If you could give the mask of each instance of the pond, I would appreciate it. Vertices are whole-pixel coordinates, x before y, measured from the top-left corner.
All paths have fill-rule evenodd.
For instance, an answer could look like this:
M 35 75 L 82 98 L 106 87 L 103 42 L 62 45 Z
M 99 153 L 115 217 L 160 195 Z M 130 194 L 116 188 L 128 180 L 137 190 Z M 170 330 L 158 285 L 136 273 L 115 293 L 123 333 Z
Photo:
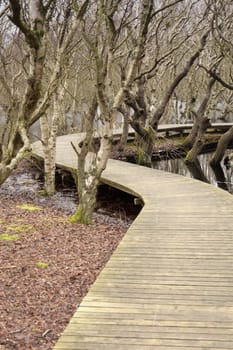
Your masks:
M 222 188 L 229 191 L 231 193 L 233 193 L 233 168 L 227 169 L 223 162 L 221 163 L 221 167 L 220 171 L 222 176 L 218 178 L 218 182 L 216 179 L 215 173 L 209 165 L 210 160 L 213 153 L 207 153 L 199 155 L 199 160 L 201 167 L 202 171 L 208 182 L 214 185 Z M 153 161 L 153 168 L 174 173 L 185 176 L 195 177 L 190 171 L 185 164 L 183 158 L 175 158 L 173 159 L 169 159 L 157 161 Z

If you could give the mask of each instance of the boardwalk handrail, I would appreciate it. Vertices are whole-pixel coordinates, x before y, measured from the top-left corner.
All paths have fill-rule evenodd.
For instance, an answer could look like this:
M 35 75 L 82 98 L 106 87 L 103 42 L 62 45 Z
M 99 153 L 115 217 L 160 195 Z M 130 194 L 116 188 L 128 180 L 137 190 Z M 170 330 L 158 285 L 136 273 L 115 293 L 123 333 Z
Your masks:
M 84 299 L 54 348 L 62 350 L 150 350 L 154 349 L 165 350 L 194 350 L 201 349 L 218 350 L 233 349 L 233 201 L 231 195 L 213 186 L 192 179 L 110 159 L 102 177 L 102 181 L 120 189 L 126 190 L 142 198 L 145 204 L 118 247 Z M 68 169 L 76 166 L 76 157 L 69 142 L 77 139 L 78 135 L 68 135 L 57 138 L 57 164 Z M 41 155 L 39 144 L 34 147 L 34 152 Z
M 158 133 L 163 133 L 163 132 L 167 133 L 172 132 L 185 132 L 190 131 L 193 126 L 193 123 L 189 123 L 185 124 L 160 124 L 158 127 Z M 210 127 L 207 128 L 207 132 L 214 131 L 226 131 L 231 127 L 233 126 L 233 123 L 228 122 L 230 123 L 212 123 Z M 120 136 L 122 133 L 122 128 L 116 128 L 114 134 Z M 131 127 L 129 127 L 129 134 L 131 135 L 135 133 L 134 129 Z M 96 135 L 98 138 L 98 132 L 97 130 Z

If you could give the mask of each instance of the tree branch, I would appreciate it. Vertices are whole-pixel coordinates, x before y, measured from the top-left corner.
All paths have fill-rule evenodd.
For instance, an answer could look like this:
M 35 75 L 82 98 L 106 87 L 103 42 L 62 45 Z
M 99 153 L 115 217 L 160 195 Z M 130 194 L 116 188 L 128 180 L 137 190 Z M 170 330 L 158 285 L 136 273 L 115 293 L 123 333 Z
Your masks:
M 175 78 L 169 87 L 160 105 L 153 115 L 151 123 L 152 127 L 156 130 L 158 126 L 159 121 L 161 118 L 172 95 L 174 91 L 181 81 L 186 77 L 195 61 L 200 55 L 204 48 L 206 44 L 207 38 L 209 34 L 208 30 L 202 37 L 200 41 L 200 46 L 196 52 L 194 53 L 186 64 L 183 69 Z
M 208 69 L 202 65 L 200 64 L 199 63 L 199 67 L 203 68 L 209 75 L 217 81 L 224 87 L 230 90 L 233 90 L 233 85 L 231 85 L 223 80 L 216 72 L 210 69 Z
M 178 3 L 185 1 L 183 0 L 177 0 L 173 2 L 173 3 L 166 5 L 165 6 L 160 8 L 152 13 L 151 18 L 151 19 L 161 12 L 162 12 L 167 9 L 171 7 L 172 7 Z
M 18 0 L 9 0 L 11 8 L 12 14 L 12 16 L 8 16 L 11 21 L 20 29 L 25 36 L 26 42 L 28 43 L 29 47 L 37 50 L 39 47 L 38 37 L 35 34 L 26 23 L 22 20 L 21 15 L 21 8 L 20 4 Z

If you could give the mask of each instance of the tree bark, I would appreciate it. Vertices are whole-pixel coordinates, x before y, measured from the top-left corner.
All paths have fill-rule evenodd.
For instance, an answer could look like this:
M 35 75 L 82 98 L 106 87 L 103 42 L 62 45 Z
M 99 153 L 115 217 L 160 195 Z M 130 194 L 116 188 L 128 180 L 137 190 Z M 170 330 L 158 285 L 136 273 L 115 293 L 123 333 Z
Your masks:
M 224 172 L 220 163 L 218 163 L 213 166 L 211 166 L 216 178 L 218 187 L 219 187 L 224 190 L 228 191 L 228 187 L 226 179 Z
M 94 97 L 88 112 L 86 115 L 86 132 L 84 140 L 78 145 L 72 144 L 73 148 L 77 155 L 77 160 L 78 162 L 77 169 L 74 173 L 73 176 L 75 180 L 78 193 L 79 201 L 76 213 L 70 218 L 71 223 L 77 221 L 84 224 L 90 224 L 92 221 L 92 215 L 95 208 L 97 188 L 99 181 L 100 176 L 98 176 L 96 166 L 97 156 L 94 152 L 93 145 L 93 134 L 94 126 L 93 124 L 97 108 L 97 102 L 96 97 Z
M 200 153 L 202 149 L 205 142 L 205 132 L 207 129 L 207 128 L 211 126 L 209 119 L 205 117 L 201 117 L 199 120 L 199 125 L 198 123 L 197 131 L 196 135 L 195 140 L 191 149 L 187 154 L 185 159 L 185 163 L 188 164 L 189 164 L 196 161 L 195 160 Z
M 205 142 L 205 132 L 210 125 L 210 120 L 206 117 L 204 115 L 206 109 L 211 95 L 211 92 L 215 82 L 215 79 L 211 78 L 208 85 L 207 90 L 199 109 L 196 118 L 196 120 L 187 141 L 187 138 L 185 145 L 186 149 L 192 145 L 191 149 L 188 152 L 185 158 L 185 163 L 192 173 L 194 171 L 194 177 L 198 179 L 206 182 L 207 180 L 202 173 L 198 158 L 197 158 L 201 151 Z
M 182 144 L 183 148 L 188 150 L 189 149 L 194 145 L 195 141 L 199 134 L 199 139 L 201 136 L 206 130 L 210 125 L 210 122 L 208 122 L 207 118 L 204 117 L 204 114 L 207 108 L 211 94 L 212 89 L 216 81 L 214 78 L 211 78 L 207 87 L 207 90 L 198 110 L 197 113 L 194 113 L 195 117 L 196 117 L 194 123 L 194 124 L 189 134 Z
M 45 191 L 48 196 L 52 196 L 55 192 L 55 183 L 56 161 L 56 140 L 58 123 L 60 111 L 59 106 L 59 100 L 55 97 L 59 94 L 56 94 L 54 97 L 52 112 L 52 116 L 50 119 L 48 114 L 43 115 L 40 120 L 41 120 L 41 125 L 42 141 L 44 156 L 44 185 Z
M 233 140 L 233 128 L 232 126 L 229 130 L 222 135 L 221 136 L 218 142 L 216 150 L 211 159 L 210 162 L 211 167 L 214 168 L 221 162 L 226 150 L 228 146 Z
M 99 179 L 97 177 L 93 178 L 89 178 L 90 184 L 88 184 L 88 180 L 87 178 L 84 184 L 79 177 L 76 181 L 78 182 L 82 182 L 82 191 L 79 191 L 79 203 L 76 211 L 73 215 L 69 220 L 71 222 L 79 222 L 86 225 L 92 224 L 92 216 L 96 205 L 96 201 L 97 189 L 99 183 Z M 81 188 L 81 184 L 77 186 Z
M 204 116 L 210 98 L 212 89 L 215 83 L 215 79 L 211 78 L 208 85 L 206 93 L 200 106 L 198 112 L 196 116 L 196 120 L 189 136 L 186 140 L 185 145 L 186 149 L 192 145 L 191 149 L 188 152 L 185 159 L 185 163 L 188 168 L 194 176 L 195 178 L 205 182 L 209 182 L 203 173 L 199 162 L 198 158 L 197 158 L 201 151 L 205 142 L 205 132 L 207 128 L 211 126 L 210 121 L 207 117 Z
M 208 179 L 205 176 L 203 172 L 199 161 L 198 158 L 196 158 L 191 161 L 187 160 L 185 163 L 190 172 L 193 176 L 196 179 L 204 182 L 209 183 Z
M 123 152 L 125 147 L 127 143 L 128 138 L 129 126 L 129 115 L 130 111 L 128 107 L 126 105 L 126 108 L 121 108 L 120 111 L 123 116 L 123 125 L 121 137 L 118 146 L 118 150 L 119 152 Z

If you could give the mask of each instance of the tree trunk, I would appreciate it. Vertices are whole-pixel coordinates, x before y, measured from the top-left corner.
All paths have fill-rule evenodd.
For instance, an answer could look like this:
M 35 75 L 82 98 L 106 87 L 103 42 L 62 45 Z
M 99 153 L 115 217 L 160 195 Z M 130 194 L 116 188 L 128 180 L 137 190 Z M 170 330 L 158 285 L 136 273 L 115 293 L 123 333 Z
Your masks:
M 206 110 L 211 96 L 212 89 L 216 81 L 215 79 L 211 78 L 208 84 L 206 92 L 198 110 L 196 114 L 195 112 L 196 117 L 192 128 L 190 133 L 185 140 L 183 144 L 183 148 L 188 149 L 190 149 L 195 143 L 196 138 L 202 139 L 203 134 L 210 125 L 210 124 L 209 120 L 205 117 L 204 116 Z
M 195 179 L 197 179 L 208 183 L 209 182 L 205 176 L 204 175 L 199 162 L 198 158 L 197 158 L 201 151 L 205 142 L 205 132 L 206 130 L 210 125 L 209 119 L 205 117 L 201 117 L 203 118 L 200 118 L 200 123 L 198 126 L 198 131 L 196 137 L 196 139 L 191 149 L 187 154 L 185 159 L 185 163 L 187 167 L 193 175 Z
M 91 183 L 92 184 L 88 185 L 88 179 L 86 179 L 85 184 L 86 185 L 83 184 L 81 192 L 79 189 L 79 203 L 77 209 L 75 213 L 69 220 L 71 222 L 79 222 L 86 225 L 92 224 L 92 217 L 96 204 L 97 187 L 99 183 L 99 181 L 96 177 L 95 179 L 89 179 Z M 78 182 L 81 180 L 77 180 Z
M 123 152 L 125 147 L 127 143 L 128 138 L 129 124 L 129 108 L 126 108 L 122 114 L 123 116 L 123 128 L 122 133 L 118 147 L 118 151 L 121 152 Z
M 205 95 L 199 108 L 197 113 L 195 122 L 193 127 L 189 135 L 186 139 L 183 145 L 184 148 L 188 149 L 192 147 L 187 154 L 185 159 L 185 163 L 188 168 L 195 178 L 205 182 L 208 182 L 202 171 L 198 158 L 197 158 L 201 151 L 205 142 L 205 132 L 210 125 L 210 122 L 208 118 L 204 116 L 211 94 L 211 92 L 215 82 L 215 79 L 211 78 L 207 87 L 207 90 Z
M 182 147 L 186 150 L 187 150 L 191 149 L 195 142 L 195 140 L 197 136 L 199 124 L 201 120 L 202 116 L 200 117 L 196 117 L 194 121 L 194 123 L 190 132 L 183 142 Z
M 225 176 L 224 172 L 220 163 L 218 163 L 213 166 L 211 166 L 216 178 L 218 187 L 219 187 L 224 190 L 228 191 L 227 181 Z
M 197 157 L 200 153 L 202 149 L 205 142 L 205 132 L 210 125 L 210 122 L 208 118 L 204 117 L 203 117 L 199 119 L 198 127 L 196 136 L 195 141 L 191 149 L 187 154 L 185 160 L 185 164 L 186 162 L 189 163 L 194 162 Z
M 138 159 L 138 164 L 146 166 L 151 167 L 154 142 L 156 136 L 156 132 L 150 125 L 146 127 L 147 110 L 145 100 L 145 88 L 144 83 L 146 82 L 142 79 L 138 81 L 136 94 L 134 96 L 129 90 L 125 90 L 125 102 L 128 107 L 132 108 L 134 112 L 130 120 L 130 124 L 135 131 L 136 135 L 135 139 L 137 147 Z
M 209 183 L 208 179 L 205 176 L 201 168 L 200 162 L 199 162 L 198 158 L 193 159 L 195 160 L 189 161 L 190 160 L 185 161 L 185 163 L 190 172 L 193 176 L 195 179 L 200 180 L 204 182 Z
M 77 132 L 83 132 L 83 128 L 81 119 L 81 115 L 80 114 L 80 119 L 77 126 L 76 119 L 77 121 L 77 108 L 78 102 L 77 104 L 78 94 L 79 82 L 77 78 L 75 81 L 73 96 L 71 107 L 71 111 L 70 109 L 71 115 L 71 122 L 70 127 L 71 131 L 75 129 L 77 129 Z
M 96 204 L 96 200 L 97 188 L 99 184 L 101 175 L 103 171 L 106 167 L 107 162 L 111 148 L 112 143 L 110 138 L 101 138 L 101 143 L 99 151 L 97 153 L 89 152 L 90 147 L 93 140 L 90 138 L 89 140 L 85 139 L 82 143 L 81 149 L 79 152 L 73 144 L 73 146 L 75 149 L 78 156 L 78 167 L 77 171 L 74 175 L 79 196 L 79 204 L 76 212 L 70 219 L 71 222 L 79 221 L 80 223 L 87 224 L 92 224 L 92 215 Z
M 6 138 L 7 138 L 6 142 L 2 141 L 3 142 L 1 151 L 0 174 L 0 185 L 3 184 L 12 172 L 17 166 L 19 162 L 29 154 L 30 154 L 31 148 L 30 140 L 29 139 L 26 128 L 16 119 L 15 122 L 15 127 L 11 128 Z
M 138 164 L 149 167 L 153 166 L 152 165 L 152 158 L 154 146 L 155 138 L 155 133 L 153 129 L 152 128 L 148 128 L 148 130 L 146 130 L 146 135 L 143 137 L 138 136 L 140 137 L 138 144 L 137 143 L 138 153 Z
M 213 169 L 218 163 L 219 165 L 221 161 L 229 144 L 233 141 L 233 127 L 230 128 L 230 129 L 221 136 L 218 142 L 216 150 L 210 161 L 210 164 Z
M 79 198 L 79 204 L 75 213 L 70 219 L 70 222 L 79 222 L 83 224 L 92 224 L 92 215 L 95 208 L 96 201 L 97 187 L 98 186 L 101 174 L 106 165 L 108 157 L 110 151 L 106 147 L 104 142 L 108 143 L 108 138 L 102 138 L 100 148 L 95 154 L 93 147 L 93 138 L 94 120 L 97 108 L 97 102 L 96 97 L 94 97 L 92 103 L 86 116 L 86 135 L 84 140 L 78 146 L 73 144 L 72 145 L 77 155 L 78 161 L 78 167 L 73 176 L 75 180 Z M 100 150 L 106 150 L 107 151 L 100 155 Z
M 50 121 L 47 114 L 42 116 L 40 120 L 41 120 L 41 126 L 42 142 L 44 154 L 44 186 L 46 194 L 50 196 L 55 193 L 55 182 L 56 160 L 56 144 L 57 128 L 59 117 L 59 107 L 58 102 L 56 97 L 57 93 L 54 98 L 53 105 L 53 115 Z
M 54 103 L 54 115 L 56 112 L 58 116 L 57 119 L 57 131 L 59 135 L 63 135 L 67 134 L 68 130 L 67 125 L 67 120 L 65 102 L 65 87 L 64 87 L 61 85 L 60 85 L 57 93 L 56 94 L 56 102 Z M 66 81 L 64 84 L 66 85 Z M 57 111 L 55 111 L 56 108 Z
M 52 155 L 53 149 L 50 148 L 50 144 L 49 141 L 51 136 L 50 135 L 50 131 L 49 118 L 47 114 L 43 115 L 40 119 L 41 133 L 43 150 L 44 154 L 44 188 L 46 195 L 53 195 L 55 192 L 55 188 L 53 178 L 53 172 Z
M 5 164 L 0 163 L 0 187 L 3 184 L 10 175 L 12 171 L 5 166 L 3 165 Z

